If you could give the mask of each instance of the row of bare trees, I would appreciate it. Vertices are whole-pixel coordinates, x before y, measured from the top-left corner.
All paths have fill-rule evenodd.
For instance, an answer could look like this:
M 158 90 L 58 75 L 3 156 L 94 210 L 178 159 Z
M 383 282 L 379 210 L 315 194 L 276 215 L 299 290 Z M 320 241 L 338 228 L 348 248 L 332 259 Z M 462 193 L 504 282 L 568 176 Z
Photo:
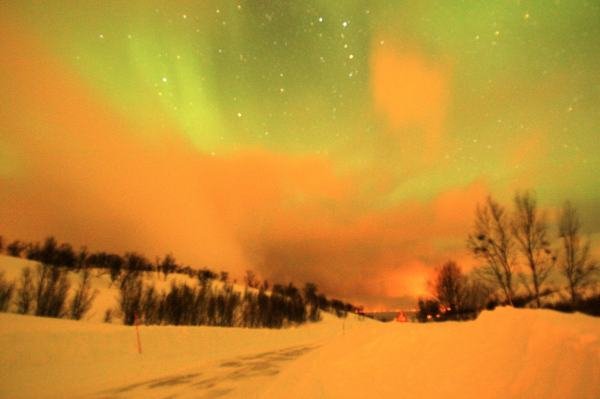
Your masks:
M 111 283 L 117 284 L 121 293 L 119 310 L 125 324 L 132 324 L 136 313 L 142 318 L 143 322 L 151 324 L 203 324 L 228 326 L 279 327 L 289 324 L 320 320 L 320 311 L 332 311 L 339 317 L 345 317 L 347 313 L 357 311 L 355 306 L 336 299 L 329 299 L 318 291 L 315 284 L 307 283 L 302 291 L 291 283 L 285 286 L 276 284 L 271 288 L 266 280 L 261 283 L 254 272 L 248 270 L 244 278 L 247 289 L 243 296 L 233 291 L 227 271 L 216 273 L 206 268 L 197 269 L 179 264 L 171 253 L 150 263 L 143 255 L 133 252 L 127 252 L 123 255 L 105 252 L 90 252 L 84 247 L 77 251 L 68 243 L 58 243 L 54 237 L 47 237 L 43 243 L 27 243 L 17 239 L 4 247 L 4 241 L 0 235 L 0 251 L 5 250 L 8 255 L 38 261 L 40 265 L 32 271 L 29 267 L 23 269 L 21 278 L 18 283 L 6 281 L 0 274 L 0 311 L 7 311 L 16 293 L 15 307 L 18 313 L 33 313 L 40 316 L 82 318 L 89 309 L 96 295 L 91 286 L 92 270 L 99 276 L 110 273 Z M 143 276 L 153 272 L 166 276 L 172 273 L 184 274 L 198 281 L 199 289 L 184 285 L 173 285 L 165 292 L 159 292 L 152 286 L 143 285 Z M 69 273 L 81 274 L 81 282 L 73 294 L 71 302 L 67 303 L 67 297 L 70 291 Z M 105 317 L 106 321 L 112 318 L 113 310 L 109 309 Z M 217 279 L 221 283 L 213 284 Z
M 0 272 L 0 311 L 8 311 L 12 303 L 17 313 L 49 317 L 67 317 L 77 320 L 81 320 L 89 310 L 97 293 L 91 286 L 92 276 L 88 268 L 82 271 L 79 282 L 73 292 L 68 276 L 68 271 L 64 268 L 55 267 L 45 264 L 39 264 L 33 269 L 27 266 L 21 270 L 21 275 L 17 282 L 10 282 L 5 279 L 4 274 Z M 72 295 L 69 301 L 69 294 L 72 290 Z
M 552 238 L 548 214 L 539 208 L 535 196 L 530 192 L 516 193 L 514 200 L 514 209 L 511 213 L 502 205 L 490 197 L 476 211 L 474 231 L 468 238 L 468 247 L 475 257 L 483 261 L 481 276 L 500 289 L 503 293 L 507 304 L 513 305 L 516 282 L 521 282 L 531 294 L 537 307 L 541 306 L 541 296 L 550 275 L 555 270 L 567 280 L 571 303 L 575 306 L 581 298 L 581 292 L 587 285 L 592 283 L 599 270 L 598 264 L 591 258 L 590 241 L 582 235 L 581 224 L 577 211 L 569 201 L 564 204 L 558 216 L 556 240 Z M 523 267 L 528 273 L 522 273 Z M 517 275 L 521 281 L 516 280 Z
M 304 290 L 304 294 L 292 284 L 284 285 L 275 284 L 269 293 L 263 286 L 255 290 L 248 286 L 242 293 L 229 283 L 225 283 L 220 286 L 210 281 L 203 282 L 197 286 L 173 282 L 167 291 L 157 290 L 153 284 L 145 283 L 139 275 L 138 277 L 130 279 L 120 286 L 119 308 L 124 324 L 131 325 L 137 320 L 146 324 L 196 325 L 279 328 L 290 325 L 319 320 L 319 309 L 313 309 L 310 305 L 310 300 L 306 293 L 313 290 L 316 294 L 316 286 L 312 285 Z
M 497 292 L 501 293 L 503 303 L 512 306 L 523 306 L 530 301 L 537 307 L 542 307 L 542 296 L 556 291 L 548 284 L 553 273 L 556 280 L 560 275 L 566 283 L 569 302 L 558 307 L 567 310 L 581 310 L 593 314 L 600 314 L 600 309 L 596 309 L 600 298 L 585 298 L 586 287 L 599 283 L 600 265 L 592 259 L 590 240 L 583 236 L 581 222 L 577 210 L 570 202 L 566 202 L 558 213 L 553 230 L 548 213 L 539 208 L 535 195 L 529 191 L 515 194 L 512 211 L 490 197 L 476 211 L 473 231 L 468 237 L 467 244 L 470 251 L 483 264 L 466 275 L 455 262 L 450 261 L 438 268 L 434 277 L 428 285 L 432 295 L 430 299 L 420 298 L 418 318 L 422 321 L 473 318 L 485 307 L 493 303 Z M 528 294 L 519 294 L 516 289 L 522 285 Z
M 170 273 L 178 273 L 205 279 L 218 279 L 227 280 L 228 276 L 227 272 L 216 273 L 206 268 L 199 269 L 178 263 L 172 254 L 167 254 L 163 257 L 157 257 L 154 262 L 136 252 L 127 252 L 122 255 L 103 251 L 91 252 L 85 247 L 76 250 L 68 243 L 60 243 L 52 236 L 47 237 L 42 243 L 36 242 L 27 242 L 17 239 L 6 244 L 0 235 L 0 253 L 4 251 L 8 256 L 21 257 L 49 265 L 61 267 L 71 270 L 78 271 L 85 268 L 95 268 L 104 270 L 108 272 L 113 282 L 119 279 L 123 273 L 155 271 L 164 274 L 165 279 Z
M 417 315 L 418 320 L 424 322 L 433 319 L 437 321 L 450 320 L 463 320 L 475 318 L 482 309 L 488 304 L 492 291 L 491 287 L 474 274 L 464 274 L 460 267 L 453 261 L 448 261 L 436 270 L 434 278 L 429 282 L 430 298 L 420 298 L 418 304 L 419 311 Z

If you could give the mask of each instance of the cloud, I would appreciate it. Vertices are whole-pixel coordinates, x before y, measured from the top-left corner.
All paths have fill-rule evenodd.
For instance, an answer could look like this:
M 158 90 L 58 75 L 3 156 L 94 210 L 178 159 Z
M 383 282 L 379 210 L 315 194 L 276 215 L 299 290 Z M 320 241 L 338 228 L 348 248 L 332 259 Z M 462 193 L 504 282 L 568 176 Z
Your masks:
M 76 245 L 89 245 L 91 250 L 140 251 L 152 257 L 171 251 L 182 261 L 198 267 L 225 269 L 240 277 L 246 269 L 253 269 L 272 281 L 316 282 L 326 293 L 373 307 L 400 304 L 409 296 L 422 294 L 429 271 L 448 258 L 466 259 L 463 242 L 475 203 L 487 193 L 485 182 L 478 181 L 464 187 L 447 190 L 429 201 L 405 201 L 385 209 L 364 198 L 364 187 L 369 187 L 369 176 L 340 175 L 331 160 L 325 156 L 284 154 L 250 147 L 214 156 L 196 151 L 165 115 L 165 124 L 148 135 L 98 93 L 18 27 L 3 23 L 0 28 L 0 77 L 9 106 L 0 110 L 0 127 L 12 156 L 19 160 L 18 169 L 0 180 L 2 233 L 14 238 L 39 240 L 49 233 Z M 377 106 L 387 114 L 393 127 L 415 124 L 426 130 L 431 148 L 438 139 L 445 110 L 445 74 L 414 54 L 385 50 L 375 55 L 374 93 Z
M 464 215 L 473 214 L 477 203 L 483 201 L 488 192 L 483 182 L 474 182 L 466 187 L 449 190 L 426 202 L 406 202 L 384 210 L 365 210 L 348 219 L 340 220 L 335 217 L 335 213 L 323 209 L 321 213 L 309 216 L 300 210 L 289 209 L 276 217 L 270 218 L 270 228 L 250 242 L 248 253 L 252 254 L 252 262 L 263 275 L 282 280 L 290 279 L 298 281 L 316 280 L 326 291 L 347 297 L 369 302 L 373 306 L 391 301 L 382 299 L 396 297 L 401 302 L 404 295 L 414 296 L 426 294 L 426 282 L 433 268 L 450 259 L 455 259 L 468 269 L 474 264 L 465 247 L 465 240 L 471 225 L 471 219 Z M 343 208 L 345 204 L 340 202 L 339 207 Z
M 423 133 L 422 147 L 424 155 L 428 158 L 434 157 L 438 152 L 440 148 L 445 119 L 448 107 L 449 87 L 449 74 L 446 67 L 431 62 L 420 52 L 386 42 L 375 41 L 372 47 L 371 58 L 371 85 L 374 109 L 386 118 L 390 127 L 401 139 L 403 129 L 412 128 L 419 128 Z

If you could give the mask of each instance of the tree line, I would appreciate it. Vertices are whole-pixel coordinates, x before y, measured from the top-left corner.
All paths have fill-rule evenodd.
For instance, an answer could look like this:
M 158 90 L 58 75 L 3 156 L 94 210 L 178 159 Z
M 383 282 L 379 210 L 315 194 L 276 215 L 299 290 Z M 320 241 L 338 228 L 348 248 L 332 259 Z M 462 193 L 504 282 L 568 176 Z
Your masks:
M 438 269 L 430 284 L 431 298 L 419 298 L 419 321 L 475 318 L 483 308 L 492 308 L 499 304 L 517 307 L 529 306 L 539 308 L 544 307 L 567 311 L 579 311 L 594 315 L 600 315 L 600 293 L 598 289 L 600 272 L 600 265 L 592 257 L 590 240 L 583 235 L 581 221 L 575 207 L 567 200 L 559 211 L 554 226 L 550 222 L 550 215 L 539 207 L 534 192 L 516 192 L 513 201 L 513 208 L 509 209 L 491 197 L 477 207 L 473 229 L 467 239 L 467 250 L 482 263 L 466 276 L 454 261 L 448 262 Z M 543 303 L 542 299 L 553 294 L 559 295 L 559 301 Z M 562 282 L 562 287 L 550 283 L 551 277 Z
M 289 325 L 320 321 L 322 311 L 332 312 L 339 317 L 346 317 L 347 313 L 359 310 L 354 305 L 335 299 L 329 299 L 312 283 L 307 283 L 301 290 L 292 283 L 286 285 L 276 284 L 271 287 L 267 281 L 260 282 L 252 271 L 247 271 L 244 280 L 246 288 L 242 291 L 235 289 L 235 280 L 231 283 L 228 272 L 217 273 L 206 268 L 197 269 L 190 266 L 178 264 L 173 255 L 168 254 L 151 262 L 144 256 L 134 252 L 127 252 L 123 255 L 105 252 L 90 252 L 84 247 L 77 251 L 70 244 L 60 243 L 50 236 L 41 244 L 15 240 L 5 246 L 0 236 L 0 252 L 4 251 L 11 256 L 22 257 L 39 262 L 35 268 L 25 267 L 18 282 L 8 282 L 0 272 L 0 311 L 7 311 L 13 300 L 17 313 L 54 317 L 69 317 L 73 319 L 81 319 L 91 307 L 97 293 L 91 286 L 92 270 L 96 271 L 98 276 L 109 274 L 111 284 L 117 284 L 119 295 L 117 309 L 107 309 L 104 318 L 107 322 L 116 317 L 121 317 L 124 324 L 130 325 L 136 322 L 148 324 L 196 325 L 281 328 Z M 167 290 L 160 290 L 152 283 L 143 279 L 152 271 L 167 278 L 170 273 L 184 274 L 196 280 L 197 284 L 177 283 L 173 281 Z M 68 277 L 69 272 L 79 274 L 79 283 L 70 297 L 71 287 Z

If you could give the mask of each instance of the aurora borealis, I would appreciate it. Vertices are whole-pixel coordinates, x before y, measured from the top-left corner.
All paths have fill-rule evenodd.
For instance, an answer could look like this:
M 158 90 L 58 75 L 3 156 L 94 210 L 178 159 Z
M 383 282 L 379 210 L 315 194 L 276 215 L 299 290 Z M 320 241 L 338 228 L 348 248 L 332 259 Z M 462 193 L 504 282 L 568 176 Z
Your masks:
M 249 268 L 268 280 L 314 281 L 327 293 L 374 307 L 393 306 L 424 291 L 427 272 L 450 257 L 466 267 L 474 263 L 464 248 L 475 205 L 489 194 L 508 202 L 516 189 L 535 189 L 542 205 L 551 212 L 568 198 L 580 209 L 586 232 L 598 239 L 600 231 L 600 117 L 600 4 L 590 1 L 407 2 L 401 1 L 106 1 L 6 1 L 0 7 L 0 234 L 37 241 L 50 234 L 74 244 L 115 251 L 138 250 L 152 257 L 172 251 L 182 262 L 240 273 Z

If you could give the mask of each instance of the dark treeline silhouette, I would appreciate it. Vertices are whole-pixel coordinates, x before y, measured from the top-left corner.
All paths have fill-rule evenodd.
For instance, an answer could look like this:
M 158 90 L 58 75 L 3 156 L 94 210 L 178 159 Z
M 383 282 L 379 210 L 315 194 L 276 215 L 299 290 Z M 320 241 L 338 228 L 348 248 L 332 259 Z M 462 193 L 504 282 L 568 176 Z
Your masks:
M 92 269 L 99 275 L 108 274 L 112 284 L 116 284 L 119 291 L 118 309 L 107 309 L 104 320 L 110 322 L 114 316 L 121 316 L 124 324 L 131 325 L 137 322 L 148 324 L 193 325 L 257 327 L 279 328 L 308 321 L 315 322 L 321 319 L 320 311 L 330 311 L 339 317 L 346 317 L 347 313 L 358 310 L 353 305 L 336 299 L 329 300 L 324 294 L 319 293 L 315 284 L 307 283 L 302 291 L 290 283 L 286 285 L 274 284 L 270 290 L 268 281 L 261 283 L 252 271 L 247 271 L 245 278 L 246 287 L 243 292 L 237 291 L 229 280 L 229 274 L 224 271 L 217 273 L 206 268 L 198 269 L 178 264 L 174 256 L 169 254 L 152 262 L 142 255 L 134 252 L 127 252 L 123 255 L 101 251 L 91 253 L 84 247 L 77 251 L 67 243 L 59 244 L 53 237 L 49 237 L 42 243 L 26 243 L 17 239 L 4 247 L 4 241 L 0 236 L 0 253 L 5 247 L 7 255 L 26 258 L 40 263 L 33 271 L 30 267 L 24 268 L 18 283 L 9 283 L 0 273 L 0 310 L 6 312 L 16 292 L 15 304 L 17 313 L 53 317 L 68 317 L 79 320 L 88 312 L 97 293 L 91 289 Z M 162 275 L 166 281 L 168 274 L 183 274 L 198 281 L 198 286 L 172 282 L 167 290 L 160 290 L 144 280 L 143 275 L 151 272 Z M 80 274 L 79 284 L 68 301 L 71 285 L 68 279 L 68 272 Z
M 151 284 L 145 284 L 139 276 L 128 280 L 120 286 L 120 297 L 119 304 L 124 324 L 133 324 L 138 317 L 140 323 L 151 324 L 228 326 L 259 328 L 262 327 L 275 328 L 304 323 L 308 321 L 316 322 L 320 320 L 320 310 L 328 311 L 332 308 L 338 317 L 345 317 L 349 311 L 355 311 L 354 306 L 338 300 L 332 300 L 336 307 L 319 308 L 306 292 L 316 293 L 316 286 L 311 283 L 306 284 L 303 296 L 299 289 L 291 283 L 287 285 L 275 284 L 270 292 L 263 285 L 258 288 L 246 286 L 243 292 L 236 291 L 229 282 L 206 280 L 200 280 L 200 284 L 196 287 L 185 284 L 172 282 L 168 292 L 161 292 Z
M 567 312 L 578 311 L 600 317 L 599 264 L 591 258 L 591 243 L 581 234 L 581 224 L 577 211 L 569 201 L 565 203 L 557 216 L 557 226 L 553 230 L 550 224 L 548 214 L 539 208 L 535 195 L 530 191 L 515 194 L 512 211 L 490 197 L 477 208 L 473 230 L 467 241 L 468 250 L 483 263 L 466 276 L 456 264 L 450 261 L 437 270 L 434 280 L 430 284 L 431 298 L 419 298 L 418 320 L 422 321 L 435 320 L 458 320 L 475 318 L 483 308 L 492 309 L 499 305 L 522 307 L 548 308 Z M 565 282 L 562 287 L 555 285 L 558 280 Z M 552 276 L 555 284 L 551 285 Z
M 71 287 L 68 277 L 68 271 L 64 268 L 51 266 L 40 262 L 35 268 L 27 267 L 23 268 L 18 283 L 5 281 L 4 275 L 0 272 L 0 311 L 8 311 L 14 295 L 15 312 L 22 314 L 33 314 L 38 316 L 53 317 L 69 317 L 75 319 L 81 319 L 90 308 L 96 293 L 91 290 L 91 275 L 88 269 L 83 271 L 81 281 L 69 302 L 68 298 Z
M 158 291 L 154 285 L 144 283 L 140 277 L 135 277 L 121 285 L 119 302 L 124 324 L 133 325 L 138 318 L 140 323 L 151 324 L 226 326 L 280 328 L 287 325 L 307 322 L 306 304 L 298 289 L 291 283 L 287 286 L 275 285 L 272 292 L 268 293 L 262 288 L 256 290 L 248 288 L 243 292 L 238 292 L 228 282 L 220 286 L 212 281 L 205 282 L 196 287 L 173 282 L 167 292 Z

